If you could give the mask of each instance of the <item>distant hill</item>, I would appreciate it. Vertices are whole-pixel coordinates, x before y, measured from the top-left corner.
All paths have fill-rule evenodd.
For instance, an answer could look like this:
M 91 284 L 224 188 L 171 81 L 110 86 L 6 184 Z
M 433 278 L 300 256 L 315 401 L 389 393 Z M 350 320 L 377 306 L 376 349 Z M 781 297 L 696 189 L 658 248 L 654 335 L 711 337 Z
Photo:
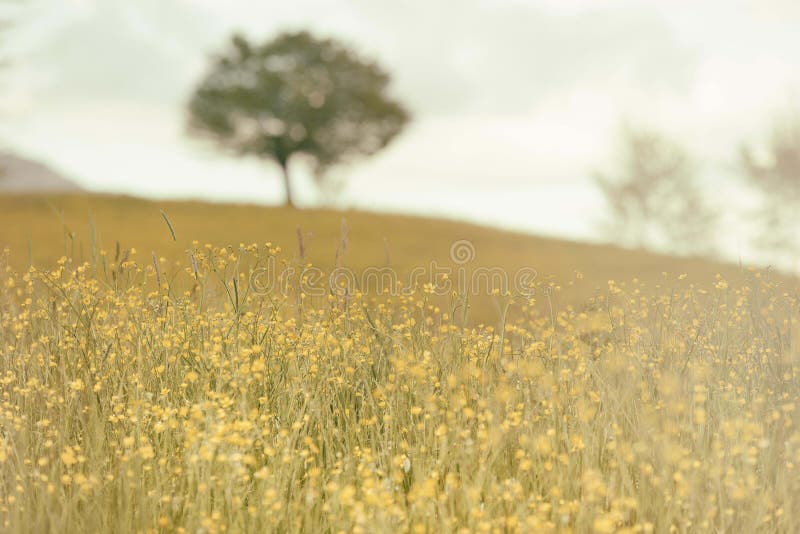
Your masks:
M 0 193 L 72 193 L 81 192 L 82 188 L 67 178 L 45 165 L 35 161 L 6 152 L 0 152 Z

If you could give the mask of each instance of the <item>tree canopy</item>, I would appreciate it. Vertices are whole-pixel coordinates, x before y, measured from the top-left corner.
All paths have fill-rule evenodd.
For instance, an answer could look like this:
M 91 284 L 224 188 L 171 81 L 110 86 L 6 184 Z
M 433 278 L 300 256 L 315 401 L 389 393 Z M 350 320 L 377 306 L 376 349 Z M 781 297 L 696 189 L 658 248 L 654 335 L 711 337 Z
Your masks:
M 403 128 L 410 118 L 405 108 L 387 94 L 390 76 L 374 62 L 362 59 L 355 52 L 334 39 L 320 39 L 304 31 L 282 34 L 260 45 L 251 43 L 241 35 L 234 35 L 228 50 L 214 59 L 212 67 L 196 89 L 189 103 L 189 130 L 191 134 L 211 139 L 224 149 L 236 155 L 250 155 L 274 161 L 282 169 L 288 204 L 294 203 L 288 165 L 293 156 L 301 154 L 310 162 L 316 178 L 324 180 L 326 170 L 333 165 L 376 153 L 388 144 Z

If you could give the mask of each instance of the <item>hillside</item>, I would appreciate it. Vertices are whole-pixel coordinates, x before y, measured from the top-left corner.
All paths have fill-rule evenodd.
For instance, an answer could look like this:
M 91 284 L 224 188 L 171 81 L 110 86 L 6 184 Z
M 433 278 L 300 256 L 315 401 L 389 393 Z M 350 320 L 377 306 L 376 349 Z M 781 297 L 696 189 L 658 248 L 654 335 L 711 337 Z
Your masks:
M 579 299 L 607 285 L 608 280 L 624 281 L 638 278 L 649 283 L 663 280 L 663 273 L 688 275 L 690 281 L 709 283 L 719 272 L 728 278 L 741 276 L 740 267 L 697 259 L 680 258 L 604 246 L 549 239 L 446 220 L 324 209 L 295 210 L 286 208 L 184 201 L 151 201 L 129 197 L 92 195 L 0 195 L 0 247 L 11 247 L 13 266 L 26 267 L 30 260 L 37 265 L 50 265 L 62 254 L 88 260 L 93 248 L 114 251 L 117 247 L 134 248 L 149 258 L 151 252 L 172 259 L 184 259 L 194 240 L 219 246 L 271 242 L 282 247 L 286 257 L 297 257 L 299 253 L 298 232 L 302 234 L 305 259 L 324 268 L 333 266 L 339 249 L 340 263 L 355 269 L 390 266 L 405 274 L 417 266 L 429 267 L 432 260 L 441 265 L 453 265 L 449 258 L 451 245 L 458 240 L 469 240 L 475 252 L 474 266 L 499 267 L 511 271 L 524 267 L 536 269 L 539 281 L 552 279 L 571 288 L 564 293 L 567 300 Z M 160 211 L 167 213 L 177 235 L 174 242 Z M 346 229 L 346 248 L 341 247 L 343 224 Z
M 46 165 L 30 159 L 6 152 L 0 152 L 0 193 L 77 193 L 82 190 L 78 185 Z
M 29 235 L 33 261 L 44 269 L 9 273 L 0 255 L 0 429 L 0 471 L 3 532 L 598 532 L 797 532 L 800 525 L 799 421 L 800 345 L 797 293 L 764 278 L 741 281 L 736 268 L 519 235 L 445 221 L 321 210 L 293 210 L 83 196 L 2 198 L 0 240 L 22 250 Z M 511 269 L 526 263 L 563 281 L 562 290 L 536 292 L 533 299 L 460 293 L 437 296 L 421 283 L 411 292 L 378 296 L 359 290 L 312 295 L 297 284 L 284 291 L 251 291 L 254 268 L 282 257 L 294 268 L 302 267 L 296 227 L 302 225 L 303 249 L 320 264 L 333 263 L 343 217 L 351 230 L 342 266 L 393 265 L 399 273 L 435 260 L 446 267 L 451 243 L 471 239 L 479 262 Z M 65 231 L 68 255 L 89 260 L 88 268 L 55 259 L 64 252 Z M 93 227 L 106 256 L 90 246 Z M 168 212 L 176 237 L 175 243 L 159 208 Z M 687 272 L 687 277 L 663 276 L 660 271 Z M 25 265 L 25 254 L 14 253 L 13 262 Z M 195 238 L 231 247 L 190 243 Z M 284 243 L 283 254 L 264 242 Z M 638 274 L 645 283 L 622 282 Z M 599 286 L 600 298 L 585 300 Z M 712 279 L 718 269 L 727 280 Z

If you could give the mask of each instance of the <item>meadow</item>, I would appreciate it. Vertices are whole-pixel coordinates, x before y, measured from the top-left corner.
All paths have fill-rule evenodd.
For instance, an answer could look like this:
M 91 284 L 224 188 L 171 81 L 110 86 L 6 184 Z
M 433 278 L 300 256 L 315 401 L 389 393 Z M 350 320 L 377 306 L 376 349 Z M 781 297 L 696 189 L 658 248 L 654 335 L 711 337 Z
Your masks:
M 264 206 L 177 201 L 150 201 L 131 197 L 83 194 L 79 195 L 0 195 L 0 248 L 9 247 L 12 251 L 11 264 L 21 269 L 33 264 L 50 265 L 62 256 L 89 261 L 100 248 L 112 252 L 118 247 L 183 260 L 194 241 L 222 246 L 269 241 L 281 245 L 290 257 L 298 254 L 298 230 L 302 235 L 305 258 L 317 265 L 333 267 L 342 239 L 342 229 L 344 224 L 348 242 L 345 261 L 354 268 L 389 265 L 403 272 L 412 266 L 426 265 L 432 258 L 446 263 L 452 242 L 466 238 L 473 243 L 476 251 L 475 265 L 494 265 L 512 269 L 525 265 L 537 268 L 543 276 L 565 282 L 574 280 L 576 271 L 584 273 L 586 292 L 605 285 L 609 279 L 628 280 L 635 278 L 658 280 L 662 272 L 690 274 L 698 280 L 712 280 L 715 275 L 737 276 L 740 268 L 716 262 L 633 251 L 602 245 L 590 245 L 499 230 L 449 220 L 324 209 L 300 210 Z M 176 240 L 169 232 L 161 215 L 162 209 L 174 226 Z
M 155 203 L 120 197 L 32 197 L 0 197 L 0 246 L 10 246 L 0 260 L 0 519 L 3 532 L 794 532 L 800 530 L 800 431 L 797 427 L 800 353 L 800 295 L 795 281 L 766 271 L 530 237 L 451 222 L 333 211 L 303 211 L 186 203 Z M 358 287 L 331 287 L 323 294 L 309 294 L 300 277 L 266 290 L 253 283 L 266 265 L 329 270 L 385 265 L 403 272 L 438 257 L 445 265 L 453 241 L 469 239 L 477 257 L 464 268 L 535 266 L 537 273 L 527 289 L 473 294 L 454 285 L 444 293 L 431 283 L 380 292 Z

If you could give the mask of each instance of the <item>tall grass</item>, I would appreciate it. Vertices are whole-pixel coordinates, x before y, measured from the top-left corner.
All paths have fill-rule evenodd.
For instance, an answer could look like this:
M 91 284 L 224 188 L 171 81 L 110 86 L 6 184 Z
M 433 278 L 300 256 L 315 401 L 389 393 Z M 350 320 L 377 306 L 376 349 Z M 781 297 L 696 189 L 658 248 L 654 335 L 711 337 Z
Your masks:
M 18 273 L 3 262 L 0 271 L 0 528 L 5 532 L 655 532 L 796 532 L 800 530 L 800 436 L 798 428 L 798 296 L 756 272 L 737 285 L 722 279 L 704 288 L 683 277 L 665 278 L 657 290 L 636 282 L 614 283 L 580 307 L 558 308 L 556 295 L 541 289 L 530 300 L 498 296 L 506 313 L 500 327 L 470 325 L 461 320 L 468 295 L 456 294 L 438 301 L 423 288 L 409 295 L 379 297 L 355 292 L 312 298 L 293 291 L 258 294 L 247 284 L 253 270 L 281 252 L 270 244 L 234 248 L 198 247 L 178 262 L 122 250 L 81 264 L 65 257 L 48 268 Z

